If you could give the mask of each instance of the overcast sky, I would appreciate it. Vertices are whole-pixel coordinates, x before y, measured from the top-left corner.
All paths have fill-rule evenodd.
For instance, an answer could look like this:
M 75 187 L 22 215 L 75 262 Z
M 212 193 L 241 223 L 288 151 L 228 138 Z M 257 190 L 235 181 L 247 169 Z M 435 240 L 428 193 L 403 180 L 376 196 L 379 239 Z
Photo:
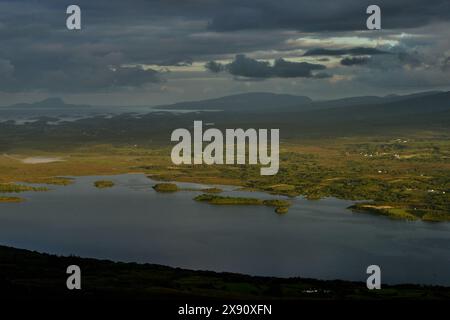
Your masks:
M 159 1 L 87 0 L 63 1 L 0 0 L 0 105 L 22 102 L 30 102 L 53 96 L 63 97 L 67 102 L 100 105 L 153 105 L 223 96 L 236 93 L 260 91 L 306 95 L 314 99 L 323 99 L 361 95 L 381 95 L 431 90 L 450 90 L 450 0 L 399 0 L 381 1 L 349 0 L 163 0 Z M 82 31 L 69 31 L 66 27 L 66 6 L 78 3 L 82 12 Z M 380 5 L 382 13 L 382 30 L 366 30 L 366 7 L 371 4 Z

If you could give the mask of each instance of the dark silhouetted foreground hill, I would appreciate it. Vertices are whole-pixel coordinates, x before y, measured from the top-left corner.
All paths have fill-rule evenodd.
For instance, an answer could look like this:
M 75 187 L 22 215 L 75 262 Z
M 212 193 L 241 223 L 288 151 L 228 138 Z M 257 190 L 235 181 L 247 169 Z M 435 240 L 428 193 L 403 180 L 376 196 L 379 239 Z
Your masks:
M 450 288 L 443 287 L 410 285 L 384 286 L 382 290 L 376 291 L 367 290 L 364 283 L 343 281 L 325 281 L 297 278 L 254 277 L 240 274 L 193 271 L 150 264 L 124 263 L 74 257 L 62 257 L 0 246 L 0 291 L 3 298 L 55 299 L 75 298 L 88 299 L 136 299 L 165 300 L 200 299 L 204 300 L 231 299 L 287 300 L 296 299 L 302 300 L 369 299 L 422 299 L 450 299 Z M 66 268 L 73 263 L 82 269 L 82 290 L 69 291 L 66 287 Z

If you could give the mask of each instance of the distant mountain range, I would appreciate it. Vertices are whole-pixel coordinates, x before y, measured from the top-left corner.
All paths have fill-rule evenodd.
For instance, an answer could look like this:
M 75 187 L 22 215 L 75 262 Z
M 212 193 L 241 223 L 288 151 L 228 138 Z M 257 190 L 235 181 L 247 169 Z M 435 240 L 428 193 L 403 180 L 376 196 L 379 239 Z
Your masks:
M 276 109 L 277 110 L 293 110 L 301 106 L 307 106 L 311 105 L 312 101 L 309 97 L 285 94 L 280 94 L 261 92 L 256 92 L 252 93 L 248 93 L 232 95 L 219 98 L 197 101 L 182 102 L 168 105 L 159 106 L 155 108 L 162 109 L 195 110 L 212 110 L 235 111 L 252 111 L 263 112 Z
M 248 127 L 263 123 L 272 125 L 278 123 L 291 131 L 297 131 L 309 128 L 310 131 L 318 131 L 322 132 L 339 127 L 343 129 L 350 128 L 355 129 L 359 127 L 364 129 L 388 127 L 421 128 L 437 127 L 442 128 L 450 128 L 450 92 L 438 92 L 434 91 L 405 95 L 391 95 L 383 97 L 371 96 L 365 96 L 323 101 L 314 101 L 305 96 L 268 93 L 249 93 L 227 96 L 220 98 L 198 101 L 177 103 L 170 105 L 154 107 L 155 109 L 172 110 L 221 110 L 225 112 L 208 112 L 201 116 L 195 113 L 185 114 L 182 118 L 186 120 L 192 118 L 208 118 L 211 123 L 232 122 Z M 67 104 L 60 98 L 50 98 L 39 102 L 18 104 L 8 107 L 23 110 L 37 110 L 45 116 L 44 110 L 62 110 L 66 111 L 84 109 L 91 111 L 90 106 Z M 141 107 L 143 111 L 146 107 Z M 124 121 L 123 116 L 120 121 Z
M 350 112 L 361 111 L 368 112 L 377 110 L 377 112 L 393 112 L 393 109 L 412 112 L 425 111 L 425 109 L 432 110 L 447 110 L 450 104 L 450 92 L 432 91 L 405 95 L 390 95 L 382 97 L 376 96 L 366 96 L 352 97 L 332 100 L 314 101 L 306 96 L 260 92 L 246 93 L 226 96 L 218 98 L 196 101 L 183 102 L 153 107 L 154 109 L 171 110 L 218 110 L 223 111 L 261 113 L 270 112 L 320 111 L 318 110 L 339 108 L 341 113 L 343 108 Z M 22 103 L 1 107 L 3 108 L 26 109 L 69 109 L 90 108 L 93 106 L 71 104 L 65 103 L 63 99 L 56 97 L 52 97 L 38 102 L 30 103 Z
M 89 108 L 92 106 L 86 105 L 65 104 L 64 100 L 58 97 L 51 97 L 38 102 L 30 103 L 21 103 L 3 107 L 1 108 L 5 108 L 28 109 L 62 109 L 73 108 L 71 109 L 80 108 Z
M 443 93 L 439 91 L 429 91 L 425 92 L 417 93 L 405 95 L 399 95 L 393 94 L 382 97 L 376 96 L 361 96 L 345 98 L 333 100 L 322 101 L 318 101 L 314 103 L 315 107 L 326 108 L 343 107 L 347 107 L 357 105 L 371 105 L 389 103 L 399 101 L 406 100 L 423 97 L 429 97 Z
M 360 133 L 381 134 L 398 130 L 448 130 L 450 126 L 450 92 L 425 92 L 407 95 L 391 95 L 383 97 L 369 96 L 356 97 L 325 101 L 313 101 L 307 97 L 299 96 L 280 95 L 267 93 L 261 94 L 257 93 L 231 96 L 215 99 L 171 105 L 164 108 L 169 109 L 225 110 L 217 114 L 211 113 L 207 116 L 209 122 L 224 126 L 232 122 L 234 127 L 272 127 L 283 128 L 284 136 L 303 136 L 307 134 L 322 135 Z M 200 117 L 198 114 L 191 117 Z
M 109 117 L 91 115 L 96 108 L 89 109 L 85 107 L 87 117 L 74 121 L 64 121 L 57 125 L 48 124 L 46 119 L 23 125 L 6 122 L 0 123 L 0 135 L 4 137 L 3 141 L 13 141 L 19 137 L 30 144 L 40 139 L 55 141 L 62 137 L 70 136 L 72 140 L 108 143 L 144 141 L 165 144 L 171 132 L 178 128 L 191 128 L 194 121 L 200 120 L 222 130 L 229 128 L 279 128 L 283 139 L 293 138 L 324 137 L 351 136 L 357 134 L 377 136 L 388 135 L 400 135 L 407 133 L 435 132 L 446 136 L 450 134 L 450 92 L 425 92 L 417 94 L 399 96 L 393 95 L 382 97 L 357 97 L 325 101 L 315 101 L 303 96 L 256 93 L 230 96 L 196 102 L 185 102 L 166 106 L 165 110 L 225 110 L 221 112 L 187 112 L 182 114 L 174 112 L 148 112 L 149 107 L 141 107 L 141 113 L 137 118 L 133 112 L 117 112 Z M 56 110 L 68 114 L 70 109 L 80 113 L 73 105 L 66 104 L 60 99 L 49 99 L 33 104 L 19 104 L 14 107 L 26 113 L 37 107 L 39 116 L 44 116 Z M 4 116 L 0 109 L 0 120 Z M 110 110 L 124 108 L 111 107 Z M 165 107 L 160 105 L 157 110 Z

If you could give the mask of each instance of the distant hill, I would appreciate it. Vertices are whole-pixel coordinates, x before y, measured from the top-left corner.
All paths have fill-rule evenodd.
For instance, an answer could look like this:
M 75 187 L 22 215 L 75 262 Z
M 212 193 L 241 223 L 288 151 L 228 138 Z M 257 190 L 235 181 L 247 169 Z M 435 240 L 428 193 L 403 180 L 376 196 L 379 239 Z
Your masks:
M 283 137 L 328 136 L 338 136 L 357 134 L 373 134 L 380 135 L 395 132 L 415 131 L 419 130 L 448 132 L 450 125 L 450 92 L 426 92 L 411 95 L 378 97 L 360 97 L 314 102 L 307 97 L 266 93 L 256 93 L 231 96 L 195 102 L 178 103 L 167 107 L 167 110 L 181 109 L 200 110 L 216 109 L 224 112 L 196 112 L 186 113 L 181 116 L 168 112 L 152 112 L 142 115 L 138 118 L 126 113 L 117 115 L 111 118 L 99 117 L 91 117 L 62 125 L 71 135 L 74 131 L 84 132 L 91 130 L 97 133 L 98 126 L 102 127 L 101 138 L 110 141 L 131 141 L 145 137 L 152 137 L 152 140 L 167 139 L 166 134 L 176 128 L 189 127 L 196 120 L 212 123 L 218 128 L 279 128 L 283 133 Z M 27 110 L 52 106 L 57 110 L 76 110 L 56 99 L 52 99 L 33 104 L 27 104 Z M 32 141 L 35 133 L 29 128 L 34 126 L 41 130 L 42 120 L 23 127 L 27 141 Z M 20 126 L 16 126 L 13 137 L 17 137 Z
M 310 112 L 310 117 L 324 117 L 336 120 L 343 118 L 347 119 L 360 120 L 366 119 L 369 120 L 382 120 L 388 122 L 393 118 L 407 119 L 413 117 L 430 115 L 439 121 L 439 114 L 450 112 L 450 92 L 440 92 L 428 94 L 418 94 L 406 96 L 401 96 L 393 98 L 389 97 L 385 98 L 381 102 L 377 100 L 370 103 L 349 104 L 345 106 L 338 104 L 329 104 L 329 108 L 318 110 L 314 110 Z
M 258 108 L 258 105 L 251 105 L 249 101 L 259 101 L 263 95 L 257 94 L 252 95 L 252 99 L 243 99 L 238 108 L 221 108 L 225 112 L 209 113 L 201 115 L 195 114 L 185 114 L 182 120 L 188 123 L 201 118 L 205 121 L 213 123 L 219 128 L 236 127 L 244 127 L 281 128 L 284 137 L 294 136 L 317 135 L 345 135 L 354 133 L 375 134 L 383 134 L 389 132 L 407 130 L 440 130 L 450 128 L 450 92 L 424 92 L 410 95 L 392 95 L 384 97 L 369 96 L 365 97 L 356 97 L 326 101 L 308 102 L 296 105 L 277 103 L 278 95 L 269 95 L 271 103 L 265 103 L 263 108 Z M 208 100 L 197 103 L 193 102 L 184 106 L 208 105 L 212 110 L 214 105 Z M 212 101 L 233 101 L 240 98 L 232 95 L 232 99 L 220 98 Z
M 44 120 L 22 125 L 14 125 L 7 123 L 0 123 L 0 147 L 6 148 L 21 141 L 24 145 L 33 146 L 44 141 L 46 145 L 56 144 L 70 137 L 70 141 L 106 143 L 150 143 L 166 145 L 171 132 L 178 128 L 191 128 L 194 121 L 200 120 L 222 130 L 229 128 L 279 128 L 283 139 L 304 139 L 310 137 L 349 137 L 355 135 L 369 135 L 373 136 L 396 135 L 425 132 L 438 132 L 447 136 L 450 131 L 450 92 L 439 92 L 404 96 L 393 96 L 374 98 L 357 97 L 347 104 L 339 100 L 334 104 L 328 101 L 326 106 L 316 104 L 324 102 L 307 102 L 293 106 L 288 103 L 282 113 L 273 103 L 265 104 L 265 111 L 252 106 L 247 109 L 244 104 L 239 105 L 242 109 L 226 109 L 222 112 L 186 112 L 181 115 L 170 112 L 151 112 L 138 116 L 127 113 L 117 114 L 111 117 L 97 116 L 89 117 L 72 122 L 68 121 L 57 125 L 48 124 Z M 254 96 L 245 101 L 260 101 L 261 94 L 256 100 Z M 278 98 L 278 95 L 269 94 L 270 99 Z M 229 101 L 236 99 L 234 95 Z M 42 117 L 42 109 L 38 109 Z M 382 99 L 386 103 L 379 103 Z
M 219 98 L 205 100 L 176 103 L 171 105 L 159 106 L 154 108 L 161 109 L 196 110 L 212 110 L 235 111 L 253 111 L 262 112 L 270 110 L 290 110 L 302 107 L 308 106 L 312 103 L 311 99 L 305 96 L 300 96 L 284 94 L 267 93 L 259 92 L 252 93 L 248 93 L 232 95 Z
M 61 98 L 55 97 L 51 97 L 38 102 L 30 103 L 21 103 L 3 107 L 4 108 L 27 109 L 57 109 L 78 108 L 88 108 L 91 106 L 85 105 L 66 104 Z
M 94 302 L 96 298 L 103 303 L 109 301 L 113 303 L 119 299 L 130 301 L 134 299 L 154 307 L 152 302 L 161 305 L 159 301 L 177 302 L 182 299 L 188 301 L 193 299 L 197 301 L 207 300 L 214 296 L 214 301 L 234 299 L 241 301 L 250 300 L 257 301 L 263 299 L 270 301 L 303 301 L 336 299 L 336 292 L 340 293 L 339 298 L 348 301 L 360 299 L 378 301 L 391 301 L 393 295 L 397 299 L 421 299 L 425 297 L 434 301 L 440 300 L 444 302 L 450 300 L 450 288 L 445 287 L 410 285 L 386 286 L 376 294 L 366 288 L 366 284 L 362 282 L 323 280 L 296 278 L 259 277 L 233 273 L 219 273 L 211 271 L 195 271 L 152 264 L 125 263 L 71 256 L 65 257 L 0 246 L 0 264 L 2 268 L 2 274 L 0 278 L 0 297 L 2 301 L 39 299 L 44 301 L 73 302 L 74 294 L 63 285 L 66 280 L 66 274 L 60 271 L 71 265 L 85 266 L 89 276 L 83 279 L 83 289 L 78 291 L 76 297 L 78 302 Z M 317 288 L 317 293 L 312 294 L 305 292 L 305 288 Z M 162 304 L 161 310 L 165 311 L 166 304 Z
M 388 109 L 394 107 L 411 108 L 409 107 L 419 108 L 419 112 L 424 105 L 431 105 L 430 108 L 436 108 L 437 105 L 446 106 L 446 104 L 449 92 L 429 91 L 407 95 L 391 95 L 382 97 L 376 96 L 362 96 L 345 98 L 332 100 L 314 101 L 307 96 L 258 92 L 231 95 L 218 98 L 196 101 L 190 101 L 152 107 L 155 109 L 170 110 L 218 110 L 222 111 L 260 113 L 271 112 L 297 112 L 317 111 L 325 109 L 332 109 L 339 108 L 341 112 L 347 108 L 356 107 L 347 111 L 353 111 L 357 109 L 361 111 L 368 105 L 372 110 L 374 106 L 384 106 Z M 66 104 L 63 99 L 56 97 L 52 97 L 44 100 L 32 103 L 21 103 L 8 106 L 4 106 L 0 108 L 17 109 L 69 109 L 92 108 L 92 106 L 86 105 Z
M 279 127 L 284 128 L 287 135 L 301 135 L 306 133 L 323 134 L 344 134 L 359 133 L 384 134 L 398 130 L 448 130 L 450 126 L 450 92 L 439 92 L 430 94 L 395 97 L 393 102 L 391 96 L 382 102 L 377 99 L 371 103 L 363 103 L 364 99 L 358 104 L 344 106 L 340 103 L 328 104 L 328 108 L 320 107 L 312 110 L 285 112 L 262 113 L 252 118 L 253 121 L 266 122 L 278 123 Z
M 430 96 L 441 93 L 442 92 L 436 91 L 429 91 L 425 92 L 417 93 L 406 95 L 400 95 L 394 94 L 382 97 L 378 96 L 361 96 L 344 98 L 340 99 L 321 101 L 314 101 L 314 109 L 322 108 L 326 108 L 347 107 L 357 105 L 371 105 L 388 103 L 397 101 L 406 100 L 414 98 Z
M 375 96 L 363 96 L 321 101 L 313 101 L 308 97 L 299 95 L 295 95 L 268 93 L 257 92 L 233 95 L 212 99 L 184 102 L 154 107 L 158 109 L 169 110 L 216 110 L 238 112 L 264 112 L 275 111 L 279 112 L 292 111 L 308 111 L 325 109 L 342 108 L 357 106 L 361 107 L 365 106 L 382 105 L 386 105 L 397 102 L 423 98 L 419 104 L 439 96 L 443 92 L 435 91 L 431 91 L 405 95 L 391 95 L 383 97 Z

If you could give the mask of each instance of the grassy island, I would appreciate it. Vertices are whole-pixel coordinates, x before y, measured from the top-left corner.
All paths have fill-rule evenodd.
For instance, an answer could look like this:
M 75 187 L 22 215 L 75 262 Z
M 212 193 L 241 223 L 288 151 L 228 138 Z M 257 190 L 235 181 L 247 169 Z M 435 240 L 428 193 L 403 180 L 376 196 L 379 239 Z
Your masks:
M 220 196 L 208 194 L 202 194 L 194 198 L 195 201 L 208 202 L 206 203 L 217 205 L 261 205 L 263 204 L 263 200 L 252 198 L 236 197 Z
M 22 182 L 29 183 L 45 184 L 52 185 L 64 186 L 72 184 L 74 182 L 74 178 L 60 177 L 31 177 L 33 178 L 23 179 L 21 180 Z
M 110 188 L 114 186 L 115 185 L 113 181 L 107 180 L 99 180 L 94 182 L 95 187 L 100 188 Z
M 153 186 L 153 189 L 158 192 L 175 192 L 179 191 L 179 189 L 177 185 L 172 183 L 160 183 Z
M 22 202 L 25 200 L 19 197 L 0 197 L 0 203 L 17 203 Z
M 277 207 L 275 210 L 276 213 L 280 214 L 284 214 L 288 212 L 288 207 Z
M 206 193 L 215 194 L 223 192 L 223 190 L 219 188 L 215 188 L 215 187 L 201 189 L 197 188 L 188 188 L 190 187 L 182 188 L 178 187 L 176 184 L 172 183 L 159 183 L 153 186 L 153 188 L 158 192 L 167 192 L 188 191 L 198 191 Z
M 0 193 L 17 193 L 29 191 L 48 191 L 48 188 L 42 187 L 36 187 L 11 183 L 0 183 Z
M 263 205 L 272 207 L 276 207 L 275 211 L 278 213 L 286 213 L 290 204 L 287 200 L 264 200 L 255 198 L 237 197 L 220 196 L 209 194 L 203 194 L 194 198 L 195 201 L 206 202 L 210 204 L 217 205 Z

